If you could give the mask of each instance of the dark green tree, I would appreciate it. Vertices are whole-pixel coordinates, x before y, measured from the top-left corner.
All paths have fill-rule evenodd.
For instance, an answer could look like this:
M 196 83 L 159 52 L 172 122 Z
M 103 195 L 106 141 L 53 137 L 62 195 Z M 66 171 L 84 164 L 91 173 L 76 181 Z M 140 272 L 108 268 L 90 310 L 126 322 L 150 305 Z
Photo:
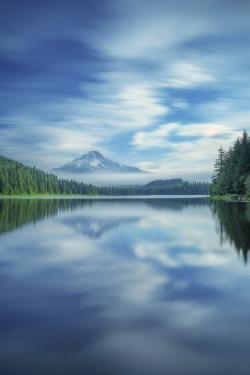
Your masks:
M 210 194 L 215 195 L 236 194 L 241 195 L 246 193 L 246 180 L 250 173 L 250 139 L 245 129 L 242 136 L 237 139 L 232 147 L 226 152 L 220 147 L 217 158 L 214 165 L 214 172 L 212 178 L 212 183 L 210 189 Z

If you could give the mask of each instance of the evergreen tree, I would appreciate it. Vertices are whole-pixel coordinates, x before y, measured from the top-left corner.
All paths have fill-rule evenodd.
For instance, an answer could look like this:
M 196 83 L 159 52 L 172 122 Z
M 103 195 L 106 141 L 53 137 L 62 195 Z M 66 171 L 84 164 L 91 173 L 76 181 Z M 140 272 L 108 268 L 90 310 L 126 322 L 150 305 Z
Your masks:
M 30 195 L 35 194 L 91 194 L 97 194 L 98 190 L 92 185 L 88 185 L 71 180 L 72 181 L 58 179 L 56 176 L 42 171 L 34 167 L 33 168 L 25 166 L 22 164 L 0 155 L 0 194 L 6 195 L 21 194 L 26 194 Z
M 250 173 L 250 139 L 245 129 L 242 136 L 237 139 L 232 147 L 226 153 L 221 147 L 219 148 L 218 157 L 215 162 L 214 167 L 214 172 L 212 178 L 212 183 L 210 189 L 210 194 L 215 195 L 236 194 L 241 195 L 246 193 L 246 181 Z
M 250 175 L 249 175 L 246 180 L 245 184 L 246 192 L 247 195 L 250 196 Z
M 221 175 L 226 162 L 227 156 L 227 154 L 225 150 L 221 147 L 220 147 L 218 151 L 218 157 L 215 161 L 214 166 L 214 172 L 212 178 L 212 182 L 216 182 L 219 179 Z

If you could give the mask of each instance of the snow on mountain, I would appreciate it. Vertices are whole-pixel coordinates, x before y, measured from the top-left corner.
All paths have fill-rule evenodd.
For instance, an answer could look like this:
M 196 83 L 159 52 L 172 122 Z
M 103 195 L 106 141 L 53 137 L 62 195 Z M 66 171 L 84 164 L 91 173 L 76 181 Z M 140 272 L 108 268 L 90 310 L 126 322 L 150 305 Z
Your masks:
M 112 161 L 106 158 L 101 154 L 97 151 L 90 151 L 89 153 L 85 154 L 80 158 L 75 159 L 61 167 L 56 168 L 52 169 L 52 172 L 82 173 L 101 172 L 107 172 L 112 173 L 116 172 L 123 173 L 139 173 L 143 171 L 138 168 L 125 165 Z

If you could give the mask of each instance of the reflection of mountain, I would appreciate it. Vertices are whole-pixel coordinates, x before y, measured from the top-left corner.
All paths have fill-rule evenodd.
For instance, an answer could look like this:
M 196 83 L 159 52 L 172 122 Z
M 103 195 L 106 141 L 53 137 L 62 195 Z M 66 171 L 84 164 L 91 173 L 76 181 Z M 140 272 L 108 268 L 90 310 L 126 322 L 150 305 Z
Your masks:
M 249 250 L 250 250 L 250 204 L 244 203 L 243 202 L 239 203 L 235 202 L 231 203 L 219 201 L 212 201 L 211 205 L 216 222 L 217 226 L 217 230 L 220 235 L 221 245 L 227 241 L 234 245 L 238 253 L 242 253 L 245 262 L 247 262 Z
M 124 218 L 118 217 L 113 218 L 103 217 L 85 217 L 80 216 L 72 218 L 70 217 L 61 220 L 61 222 L 81 233 L 91 238 L 97 238 L 101 237 L 104 233 L 117 227 L 121 225 L 127 224 L 138 221 L 138 219 L 134 217 L 128 218 L 129 217 Z
M 203 207 L 205 206 L 209 206 L 209 201 L 205 198 L 166 198 L 152 199 L 148 198 L 150 199 L 145 199 L 146 204 L 147 204 L 151 207 L 158 210 L 166 210 L 181 211 L 191 206 L 195 208 Z
M 126 209 L 137 210 L 139 214 L 141 208 L 145 207 L 145 204 L 156 210 L 174 210 L 180 211 L 189 206 L 198 207 L 208 205 L 208 200 L 201 198 L 173 198 L 169 199 L 159 198 L 155 199 L 149 198 L 132 198 L 126 199 L 118 197 L 114 199 L 110 198 L 104 199 L 52 199 L 0 199 L 0 235 L 6 232 L 11 231 L 29 224 L 34 224 L 37 222 L 52 216 L 56 216 L 58 212 L 67 211 L 75 211 L 76 209 L 94 206 L 102 213 L 103 209 L 115 207 L 119 204 L 122 210 L 123 205 Z M 79 218 L 78 223 L 72 223 L 71 225 L 78 228 L 83 233 L 92 237 L 99 237 L 106 231 L 119 225 L 137 220 L 135 216 L 128 215 L 124 218 L 121 211 L 120 215 L 114 219 L 109 218 L 102 221 L 101 217 L 90 219 Z

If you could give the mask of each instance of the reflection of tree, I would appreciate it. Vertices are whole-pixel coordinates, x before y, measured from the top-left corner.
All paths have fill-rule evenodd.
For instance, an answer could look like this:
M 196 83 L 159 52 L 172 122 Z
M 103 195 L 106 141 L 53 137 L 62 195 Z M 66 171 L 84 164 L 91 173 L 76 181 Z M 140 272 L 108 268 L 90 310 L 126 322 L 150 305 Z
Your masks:
M 245 262 L 247 262 L 248 257 L 248 253 L 250 249 L 250 204 L 239 202 L 240 203 L 234 202 L 233 203 L 218 201 L 213 201 L 211 205 L 216 222 L 217 226 L 217 230 L 220 235 L 221 244 L 222 244 L 228 241 L 235 246 L 236 250 L 240 255 L 241 251 Z
M 194 208 L 209 206 L 209 201 L 205 198 L 175 198 L 167 199 L 169 198 L 151 199 L 149 198 L 144 201 L 150 206 L 158 210 L 164 210 L 181 211 L 191 206 Z
M 132 217 L 122 217 L 122 210 L 123 206 L 127 208 L 130 207 L 139 211 L 145 204 L 156 210 L 169 210 L 180 211 L 190 206 L 197 208 L 208 205 L 208 201 L 203 198 L 173 198 L 169 199 L 159 198 L 155 199 L 149 198 L 127 198 L 86 199 L 80 199 L 76 198 L 64 199 L 59 198 L 55 199 L 51 198 L 48 199 L 44 198 L 42 199 L 0 199 L 0 235 L 6 232 L 14 230 L 28 224 L 32 224 L 52 216 L 56 216 L 58 212 L 67 211 L 73 211 L 79 208 L 95 205 L 97 210 L 101 213 L 119 205 L 121 212 L 120 216 L 113 220 L 106 218 L 101 223 L 101 217 L 95 216 L 94 221 L 81 218 L 75 226 L 78 226 L 82 233 L 89 235 L 93 237 L 102 235 L 102 233 L 123 223 L 133 222 Z M 72 227 L 75 224 L 71 222 Z
M 0 234 L 11 231 L 29 224 L 34 224 L 49 217 L 56 216 L 58 212 L 67 211 L 74 211 L 77 209 L 95 205 L 98 205 L 97 209 L 101 212 L 111 208 L 111 206 L 117 206 L 118 202 L 127 206 L 129 204 L 134 207 L 135 203 L 141 204 L 145 204 L 143 200 L 129 199 L 70 199 L 47 199 L 0 199 Z M 106 231 L 123 224 L 138 220 L 135 218 L 126 218 L 120 217 L 115 219 L 107 218 L 101 220 L 101 218 L 97 216 L 93 218 L 80 217 L 78 221 L 77 218 L 73 219 L 64 220 L 67 225 L 70 225 L 85 234 L 91 237 L 99 237 Z
M 25 225 L 35 223 L 49 217 L 54 216 L 60 211 L 73 210 L 80 206 L 94 204 L 91 200 L 87 201 L 75 199 L 0 199 L 0 235 L 6 232 L 14 230 Z

